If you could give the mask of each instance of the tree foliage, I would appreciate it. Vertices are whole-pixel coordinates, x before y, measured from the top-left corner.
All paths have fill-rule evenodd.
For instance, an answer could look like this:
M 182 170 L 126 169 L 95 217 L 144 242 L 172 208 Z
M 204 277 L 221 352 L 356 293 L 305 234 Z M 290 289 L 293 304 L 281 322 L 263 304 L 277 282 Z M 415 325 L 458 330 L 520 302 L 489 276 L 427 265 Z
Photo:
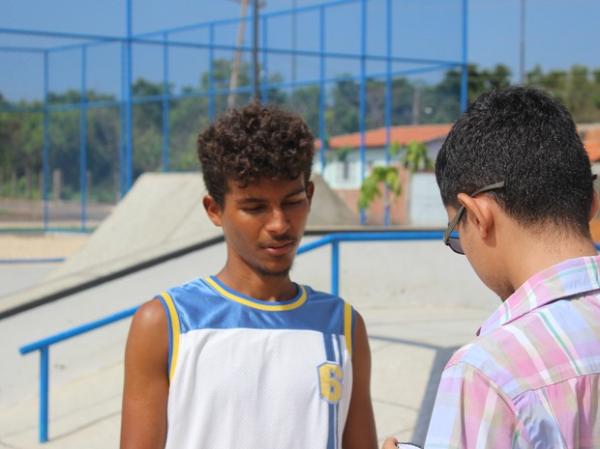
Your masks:
M 0 92 L 0 195 L 40 197 L 44 115 L 40 101 L 9 102 Z M 195 153 L 196 135 L 209 124 L 209 105 L 213 104 L 216 115 L 226 109 L 231 63 L 227 59 L 214 60 L 212 77 L 207 73 L 200 74 L 197 84 L 181 87 L 177 93 L 174 86 L 168 86 L 169 93 L 176 96 L 169 101 L 169 165 L 171 170 L 193 170 L 197 168 Z M 359 131 L 360 84 L 349 76 L 342 76 L 322 93 L 318 85 L 304 86 L 289 91 L 275 87 L 284 80 L 281 74 L 270 74 L 268 91 L 262 93 L 269 101 L 296 111 L 304 117 L 315 135 L 319 135 L 321 118 L 325 121 L 325 138 Z M 87 156 L 92 199 L 113 201 L 118 188 L 119 158 L 121 143 L 121 115 L 118 97 L 89 89 L 86 100 L 91 106 L 87 110 Z M 399 76 L 392 79 L 391 124 L 398 125 L 453 122 L 459 116 L 461 75 L 460 68 L 446 71 L 438 83 Z M 63 181 L 62 199 L 74 199 L 79 193 L 80 92 L 75 89 L 62 92 L 50 92 L 48 100 L 51 106 L 70 105 L 60 110 L 52 109 L 49 115 L 49 158 L 51 171 L 60 168 Z M 145 171 L 161 169 L 163 138 L 163 83 L 139 78 L 132 87 L 135 103 L 133 113 L 134 177 Z M 569 69 L 544 72 L 539 66 L 527 73 L 527 83 L 544 89 L 561 100 L 569 109 L 578 123 L 600 122 L 600 69 L 593 70 L 583 66 L 574 66 Z M 500 64 L 487 70 L 469 64 L 469 102 L 485 91 L 511 84 L 511 73 L 508 67 Z M 369 129 L 385 126 L 386 88 L 385 79 L 367 79 L 365 127 Z M 414 145 L 399 149 L 403 164 L 410 169 L 427 169 L 431 166 L 422 157 L 422 148 Z M 240 68 L 240 87 L 250 87 L 251 66 L 243 62 Z M 251 100 L 250 89 L 237 94 L 237 104 L 243 104 Z M 325 95 L 326 108 L 322 118 L 319 109 L 321 95 Z M 212 99 L 205 95 L 211 85 L 217 93 Z M 110 105 L 93 106 L 100 101 Z

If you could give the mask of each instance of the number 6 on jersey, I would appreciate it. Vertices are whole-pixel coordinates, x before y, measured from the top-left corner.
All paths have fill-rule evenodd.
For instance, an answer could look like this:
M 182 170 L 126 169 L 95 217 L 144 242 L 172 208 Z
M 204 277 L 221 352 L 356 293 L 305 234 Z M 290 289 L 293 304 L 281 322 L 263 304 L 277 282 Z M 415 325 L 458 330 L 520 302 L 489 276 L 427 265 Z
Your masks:
M 343 373 L 339 364 L 331 362 L 326 362 L 318 366 L 320 394 L 323 399 L 331 403 L 336 403 L 341 399 L 342 393 L 342 385 Z

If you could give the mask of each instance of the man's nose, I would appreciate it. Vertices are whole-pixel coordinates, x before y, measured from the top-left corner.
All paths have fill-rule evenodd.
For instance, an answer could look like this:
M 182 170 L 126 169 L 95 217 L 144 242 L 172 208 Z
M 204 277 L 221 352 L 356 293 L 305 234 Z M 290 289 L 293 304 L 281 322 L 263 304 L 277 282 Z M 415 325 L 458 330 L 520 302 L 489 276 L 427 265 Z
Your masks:
M 283 210 L 279 208 L 274 208 L 272 212 L 269 217 L 269 220 L 266 227 L 268 232 L 276 234 L 281 234 L 286 232 L 290 227 L 289 219 Z

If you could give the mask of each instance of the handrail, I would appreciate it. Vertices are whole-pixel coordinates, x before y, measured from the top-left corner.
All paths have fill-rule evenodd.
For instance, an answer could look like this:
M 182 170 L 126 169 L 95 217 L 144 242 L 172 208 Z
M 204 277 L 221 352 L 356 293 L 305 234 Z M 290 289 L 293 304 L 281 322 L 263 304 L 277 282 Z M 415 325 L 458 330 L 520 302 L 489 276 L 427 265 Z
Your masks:
M 44 443 L 48 441 L 48 413 L 49 391 L 49 348 L 53 345 L 132 316 L 140 306 L 136 306 L 113 314 L 101 319 L 86 323 L 22 346 L 19 350 L 22 355 L 36 351 L 40 351 L 40 377 L 39 428 L 39 442 Z M 339 292 L 339 242 L 388 241 L 412 241 L 441 240 L 444 231 L 393 231 L 391 232 L 349 232 L 331 233 L 315 241 L 307 243 L 298 248 L 297 255 L 303 254 L 324 246 L 331 244 L 332 248 L 331 255 L 331 293 L 337 296 Z

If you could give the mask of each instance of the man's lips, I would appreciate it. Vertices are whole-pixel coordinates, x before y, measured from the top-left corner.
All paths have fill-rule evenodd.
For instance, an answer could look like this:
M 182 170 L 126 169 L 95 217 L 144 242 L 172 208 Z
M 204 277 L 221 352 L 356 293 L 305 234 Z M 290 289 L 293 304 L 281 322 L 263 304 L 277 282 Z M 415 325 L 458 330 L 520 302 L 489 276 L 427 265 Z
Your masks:
M 262 245 L 261 246 L 267 253 L 274 256 L 278 256 L 286 254 L 293 250 L 295 246 L 296 240 L 289 240 L 287 241 L 279 242 L 275 242 Z

